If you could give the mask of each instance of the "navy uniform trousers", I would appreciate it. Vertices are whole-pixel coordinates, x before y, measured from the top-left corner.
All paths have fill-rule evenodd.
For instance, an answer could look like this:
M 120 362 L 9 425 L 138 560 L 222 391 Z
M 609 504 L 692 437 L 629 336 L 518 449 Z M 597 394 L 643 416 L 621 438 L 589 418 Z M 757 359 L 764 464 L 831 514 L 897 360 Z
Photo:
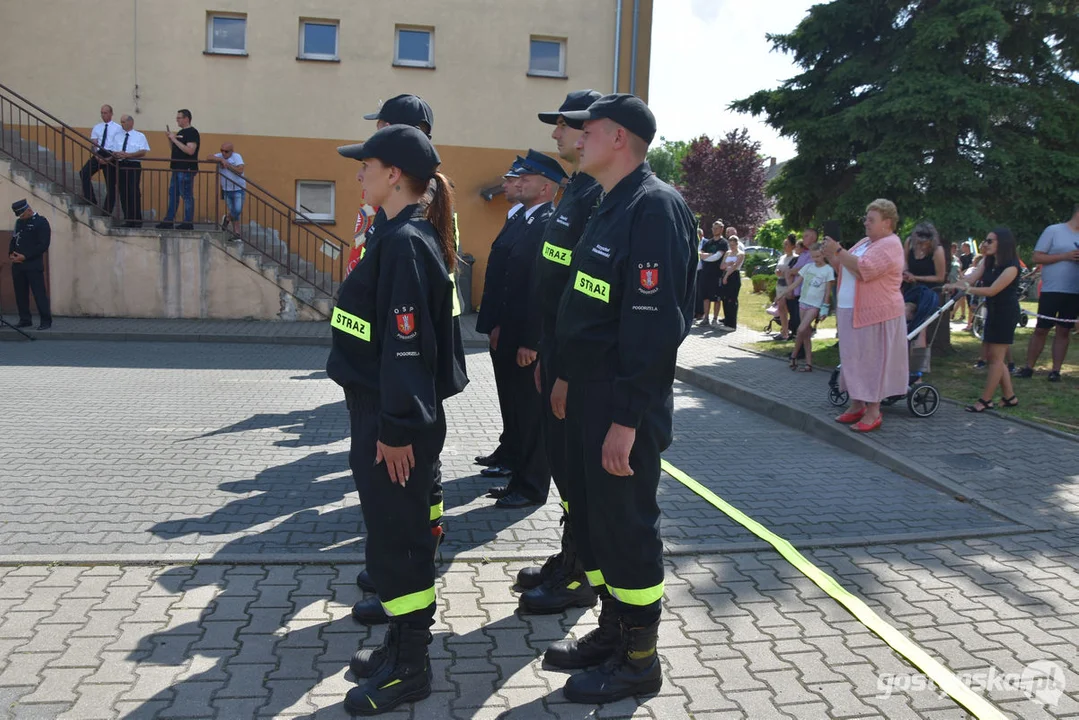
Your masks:
M 635 474 L 626 478 L 609 475 L 602 467 L 602 447 L 612 421 L 613 386 L 610 380 L 592 381 L 571 381 L 569 385 L 565 431 L 567 480 L 565 488 L 571 509 L 570 516 L 581 560 L 590 584 L 598 590 L 604 586 L 619 603 L 619 612 L 632 626 L 646 626 L 659 621 L 664 587 L 663 547 L 660 537 L 660 513 L 656 496 L 659 481 L 661 454 L 672 443 L 673 393 L 662 404 L 649 410 L 637 431 L 629 462 Z
M 366 529 L 366 567 L 387 615 L 410 625 L 427 628 L 433 624 L 435 609 L 435 539 L 430 530 L 431 494 L 439 468 L 439 455 L 443 449 L 446 433 L 445 417 L 440 407 L 438 422 L 435 426 L 417 434 L 413 447 L 415 465 L 404 488 L 392 482 L 385 462 L 375 464 L 379 425 L 379 407 L 371 396 L 352 394 L 349 399 L 351 430 L 350 466 L 360 498 Z

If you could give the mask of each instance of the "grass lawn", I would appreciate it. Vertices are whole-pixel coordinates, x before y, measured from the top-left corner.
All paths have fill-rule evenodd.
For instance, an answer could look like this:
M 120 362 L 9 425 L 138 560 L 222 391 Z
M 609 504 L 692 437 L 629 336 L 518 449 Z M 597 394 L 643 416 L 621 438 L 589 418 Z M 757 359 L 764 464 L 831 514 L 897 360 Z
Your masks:
M 1074 336 L 1062 370 L 1063 380 L 1059 383 L 1047 383 L 1046 374 L 1051 367 L 1051 347 L 1053 336 L 1051 332 L 1033 378 L 1027 380 L 1013 379 L 1016 394 L 1020 401 L 1019 406 L 1006 412 L 1063 431 L 1079 435 L 1079 336 Z M 985 371 L 971 368 L 979 358 L 981 343 L 973 335 L 954 329 L 951 335 L 953 353 L 949 355 L 934 354 L 931 365 L 932 371 L 926 376 L 946 397 L 969 404 L 979 397 L 984 389 Z M 756 330 L 764 330 L 771 318 L 765 311 L 768 301 L 765 294 L 753 294 L 751 281 L 744 280 L 740 297 L 739 321 Z M 839 363 L 838 344 L 833 338 L 812 341 L 814 366 L 833 367 Z M 1033 330 L 1033 319 L 1026 328 L 1017 328 L 1012 360 L 1022 367 Z M 753 343 L 750 349 L 788 358 L 794 342 L 770 342 Z M 835 319 L 829 318 L 819 327 L 835 331 Z M 1023 308 L 1036 311 L 1036 303 L 1023 302 Z M 778 320 L 774 329 L 778 330 Z

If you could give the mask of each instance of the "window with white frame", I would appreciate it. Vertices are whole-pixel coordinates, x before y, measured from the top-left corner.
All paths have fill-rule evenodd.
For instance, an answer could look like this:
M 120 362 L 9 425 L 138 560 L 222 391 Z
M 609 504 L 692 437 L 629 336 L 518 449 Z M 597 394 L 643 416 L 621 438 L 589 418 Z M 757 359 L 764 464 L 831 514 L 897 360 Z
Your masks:
M 335 183 L 331 181 L 319 181 L 303 180 L 296 182 L 296 208 L 298 213 L 302 213 L 303 217 L 298 216 L 297 221 L 302 222 L 308 220 L 319 222 L 333 222 L 335 218 Z
M 207 43 L 206 52 L 220 54 L 246 55 L 246 27 L 247 19 L 245 15 L 209 13 L 207 19 Z
M 333 20 L 300 20 L 299 57 L 304 59 L 325 60 L 338 60 L 338 22 Z
M 418 67 L 434 67 L 434 28 L 406 27 L 397 26 L 396 30 L 394 64 L 403 66 Z
M 554 77 L 566 77 L 566 39 L 544 38 L 532 37 L 530 43 L 530 57 L 528 74 L 532 75 Z

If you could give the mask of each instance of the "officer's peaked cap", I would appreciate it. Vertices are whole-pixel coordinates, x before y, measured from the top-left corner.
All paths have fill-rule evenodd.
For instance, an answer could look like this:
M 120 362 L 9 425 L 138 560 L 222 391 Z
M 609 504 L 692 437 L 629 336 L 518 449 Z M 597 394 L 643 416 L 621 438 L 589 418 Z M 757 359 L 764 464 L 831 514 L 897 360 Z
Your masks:
M 427 180 L 434 176 L 441 162 L 439 155 L 427 135 L 417 128 L 409 125 L 398 124 L 385 127 L 378 131 L 363 143 L 339 147 L 337 152 L 345 157 L 358 160 L 378 159 L 386 165 L 397 167 L 407 174 L 421 180 Z
M 573 111 L 586 110 L 593 103 L 602 97 L 601 93 L 590 89 L 585 89 L 571 92 L 567 95 L 565 100 L 560 107 L 558 111 L 542 112 L 538 114 L 539 119 L 544 123 L 553 125 L 557 124 L 558 118 L 568 111 Z
M 402 124 L 420 127 L 421 123 L 426 124 L 429 130 L 434 130 L 433 111 L 427 102 L 417 96 L 409 94 L 401 94 L 385 101 L 377 112 L 364 115 L 365 120 L 382 120 L 391 124 Z
M 553 182 L 559 183 L 567 177 L 566 173 L 559 162 L 548 156 L 535 150 L 530 149 L 526 157 L 518 159 L 518 163 L 521 167 L 520 174 L 540 175 Z
M 655 136 L 657 128 L 654 114 L 641 99 L 631 94 L 610 94 L 600 98 L 585 110 L 564 112 L 562 115 L 570 126 L 581 129 L 586 121 L 606 118 L 624 127 L 650 144 Z
M 11 205 L 13 211 L 16 216 L 20 215 L 26 211 L 30 207 L 26 199 L 22 199 L 15 202 Z

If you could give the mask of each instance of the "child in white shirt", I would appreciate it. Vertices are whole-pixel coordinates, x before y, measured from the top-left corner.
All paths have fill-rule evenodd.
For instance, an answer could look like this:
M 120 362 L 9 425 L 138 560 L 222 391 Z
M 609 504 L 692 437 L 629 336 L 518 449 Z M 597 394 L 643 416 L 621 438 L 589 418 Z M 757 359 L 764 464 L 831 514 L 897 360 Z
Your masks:
M 797 330 L 796 342 L 790 358 L 790 366 L 792 370 L 799 370 L 797 359 L 800 347 L 805 349 L 805 364 L 799 369 L 803 372 L 812 372 L 812 346 L 811 339 L 813 323 L 819 316 L 822 320 L 827 317 L 830 309 L 828 302 L 830 298 L 835 276 L 833 268 L 825 262 L 821 243 L 816 243 L 810 248 L 812 263 L 805 265 L 794 279 L 789 292 L 801 286 L 801 295 L 799 299 L 801 322 Z

